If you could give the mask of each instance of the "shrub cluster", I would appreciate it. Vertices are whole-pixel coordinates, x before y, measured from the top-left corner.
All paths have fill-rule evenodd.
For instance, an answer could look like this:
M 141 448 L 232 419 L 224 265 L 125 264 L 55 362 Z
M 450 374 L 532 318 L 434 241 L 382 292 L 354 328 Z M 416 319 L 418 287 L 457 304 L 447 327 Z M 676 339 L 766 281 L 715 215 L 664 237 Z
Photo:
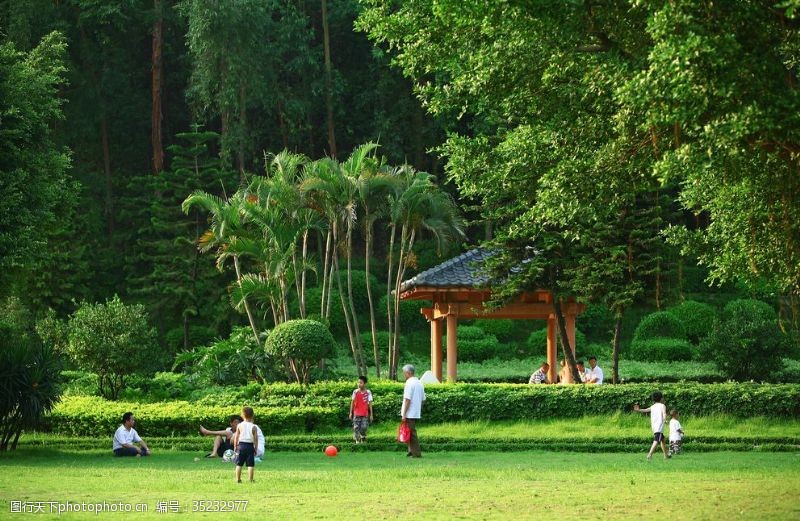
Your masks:
M 137 430 L 143 437 L 158 436 L 190 435 L 197 432 L 201 424 L 208 427 L 227 425 L 227 417 L 241 412 L 241 405 L 218 406 L 197 404 L 181 401 L 154 403 L 143 403 L 110 401 L 97 397 L 75 396 L 64 398 L 46 418 L 43 424 L 44 429 L 55 433 L 76 436 L 90 436 L 100 439 L 107 435 L 109 443 L 114 431 L 120 424 L 122 413 L 133 411 L 137 419 Z M 328 428 L 341 423 L 339 411 L 324 407 L 302 406 L 256 408 L 256 420 L 266 435 L 284 433 L 309 432 L 319 428 Z
M 586 386 L 536 386 L 513 384 L 444 384 L 426 386 L 427 399 L 423 411 L 424 420 L 431 423 L 470 420 L 521 420 L 581 417 L 586 414 L 609 414 L 631 410 L 634 403 L 650 406 L 650 397 L 656 386 L 649 384 Z M 239 412 L 241 401 L 234 405 L 176 402 L 143 404 L 127 402 L 110 402 L 99 397 L 66 397 L 57 405 L 46 421 L 47 428 L 57 433 L 101 437 L 112 432 L 118 426 L 122 413 L 131 409 L 137 416 L 138 431 L 144 436 L 192 435 L 200 424 L 225 425 L 227 415 Z M 256 409 L 256 420 L 267 434 L 309 432 L 319 428 L 346 427 L 351 393 L 354 387 L 353 382 L 325 382 L 308 386 L 293 384 L 270 384 L 262 386 L 259 395 L 251 403 Z M 677 408 L 687 415 L 708 415 L 722 413 L 738 416 L 800 417 L 800 385 L 792 384 L 664 384 L 657 387 L 663 392 L 667 408 Z M 379 383 L 371 384 L 376 417 L 380 420 L 398 419 L 403 387 L 401 383 Z
M 691 360 L 693 355 L 693 349 L 687 338 L 685 328 L 679 319 L 669 312 L 662 311 L 649 314 L 644 317 L 636 328 L 629 352 L 630 358 L 641 361 L 676 361 Z

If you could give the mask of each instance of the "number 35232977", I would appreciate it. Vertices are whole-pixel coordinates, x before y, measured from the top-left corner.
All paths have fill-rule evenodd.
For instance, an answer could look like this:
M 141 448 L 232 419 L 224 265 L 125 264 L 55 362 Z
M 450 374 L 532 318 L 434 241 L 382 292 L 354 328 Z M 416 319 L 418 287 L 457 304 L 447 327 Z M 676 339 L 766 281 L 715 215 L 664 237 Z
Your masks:
M 192 512 L 242 512 L 246 511 L 248 504 L 248 500 L 192 500 Z

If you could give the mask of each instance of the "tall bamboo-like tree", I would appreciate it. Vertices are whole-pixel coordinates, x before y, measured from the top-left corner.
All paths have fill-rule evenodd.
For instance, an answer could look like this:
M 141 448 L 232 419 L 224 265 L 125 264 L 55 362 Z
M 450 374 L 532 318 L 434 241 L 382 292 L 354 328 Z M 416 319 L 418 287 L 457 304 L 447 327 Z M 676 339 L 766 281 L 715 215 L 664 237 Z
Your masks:
M 243 277 L 238 254 L 228 255 L 228 250 L 240 240 L 240 235 L 243 231 L 242 226 L 242 206 L 244 202 L 243 194 L 239 191 L 229 198 L 224 199 L 209 193 L 198 190 L 189 195 L 182 204 L 182 209 L 187 214 L 193 207 L 198 206 L 210 213 L 210 227 L 199 240 L 201 251 L 205 252 L 215 249 L 217 268 L 222 271 L 227 258 L 232 258 L 236 275 L 236 284 L 241 290 Z M 241 301 L 257 344 L 261 344 L 254 317 L 246 298 Z
M 389 378 L 393 379 L 397 377 L 400 329 L 399 319 L 400 305 L 400 287 L 418 234 L 423 231 L 432 234 L 439 249 L 449 242 L 461 239 L 463 235 L 464 224 L 457 207 L 452 198 L 435 184 L 433 176 L 406 166 L 397 170 L 399 181 L 397 188 L 390 196 L 390 255 L 387 277 L 389 284 L 387 288 L 387 306 L 393 306 L 387 311 L 390 323 L 389 368 Z M 397 260 L 397 267 L 393 269 L 393 252 L 396 235 L 399 239 L 399 252 Z

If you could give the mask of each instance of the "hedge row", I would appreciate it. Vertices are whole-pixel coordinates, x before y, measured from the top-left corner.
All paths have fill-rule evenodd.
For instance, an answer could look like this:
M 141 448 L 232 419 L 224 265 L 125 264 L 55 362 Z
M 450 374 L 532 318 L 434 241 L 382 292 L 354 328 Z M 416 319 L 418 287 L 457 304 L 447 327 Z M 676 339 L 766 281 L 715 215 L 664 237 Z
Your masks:
M 647 436 L 607 438 L 532 438 L 462 439 L 437 436 L 421 436 L 423 451 L 506 451 L 543 450 L 577 452 L 641 452 L 647 449 L 650 440 Z M 317 436 L 311 434 L 267 437 L 267 452 L 322 452 L 325 447 L 332 444 L 344 451 L 354 452 L 373 451 L 406 451 L 406 446 L 396 442 L 392 436 L 373 436 L 367 444 L 355 445 L 349 435 Z M 800 440 L 793 438 L 723 437 L 692 437 L 685 440 L 684 449 L 688 452 L 731 451 L 769 451 L 800 452 Z M 147 437 L 148 446 L 157 451 L 173 450 L 207 452 L 210 446 L 209 438 L 193 437 Z M 97 438 L 57 438 L 39 439 L 23 437 L 20 443 L 24 446 L 68 447 L 72 450 L 91 450 L 110 451 L 110 447 L 98 447 Z
M 241 412 L 241 405 L 214 406 L 194 404 L 182 401 L 155 403 L 111 402 L 98 397 L 76 396 L 64 398 L 44 420 L 42 427 L 45 431 L 76 436 L 108 436 L 121 424 L 121 416 L 129 410 L 135 413 L 137 431 L 148 436 L 172 436 L 198 433 L 200 424 L 211 428 L 227 425 L 227 417 Z M 285 433 L 310 432 L 319 428 L 329 428 L 340 425 L 339 412 L 327 407 L 277 407 L 263 408 L 258 411 L 258 423 L 266 435 Z
M 677 408 L 685 414 L 704 415 L 723 413 L 739 416 L 775 416 L 800 417 L 800 384 L 741 384 L 735 383 L 713 384 L 678 383 L 662 385 L 640 384 L 589 386 L 564 386 L 500 384 L 479 384 L 431 385 L 426 387 L 427 399 L 423 413 L 424 419 L 433 423 L 471 419 L 504 420 L 561 418 L 579 417 L 589 414 L 611 414 L 621 411 L 629 411 L 635 402 L 649 407 L 651 393 L 657 389 L 663 392 L 667 408 Z M 324 382 L 304 389 L 298 385 L 272 384 L 263 386 L 260 398 L 262 405 L 299 405 L 334 408 L 346 416 L 353 385 L 347 382 Z M 380 418 L 395 417 L 399 414 L 402 392 L 402 383 L 379 383 L 371 386 L 375 401 L 375 412 Z
M 646 384 L 587 386 L 522 385 L 510 384 L 429 385 L 423 415 L 425 421 L 432 423 L 468 420 L 516 420 L 574 418 L 590 414 L 610 414 L 631 409 L 634 403 L 650 406 L 650 395 L 657 388 Z M 64 397 L 45 421 L 45 430 L 72 435 L 94 435 L 111 432 L 119 425 L 121 415 L 129 410 L 136 414 L 138 430 L 153 436 L 194 434 L 200 425 L 225 425 L 227 416 L 239 412 L 241 404 L 172 402 L 154 403 L 111 402 L 95 397 Z M 264 386 L 259 400 L 250 403 L 256 407 L 257 420 L 266 434 L 309 432 L 322 428 L 346 427 L 353 384 L 348 382 L 328 382 L 305 387 L 288 384 L 273 384 Z M 800 384 L 666 384 L 658 387 L 663 392 L 667 408 L 677 408 L 685 415 L 699 416 L 720 413 L 744 417 L 757 416 L 800 417 Z M 374 406 L 376 417 L 381 420 L 399 417 L 403 386 L 399 383 L 379 383 L 371 387 L 375 399 Z

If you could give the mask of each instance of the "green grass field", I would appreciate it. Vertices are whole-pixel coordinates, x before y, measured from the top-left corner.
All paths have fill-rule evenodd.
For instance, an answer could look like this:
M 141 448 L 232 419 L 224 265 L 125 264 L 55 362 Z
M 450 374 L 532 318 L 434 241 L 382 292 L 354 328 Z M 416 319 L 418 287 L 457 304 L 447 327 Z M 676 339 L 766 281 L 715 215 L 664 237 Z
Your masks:
M 27 448 L 0 456 L 0 518 L 19 519 L 23 514 L 10 514 L 10 501 L 126 502 L 147 504 L 147 514 L 131 514 L 137 519 L 162 519 L 179 516 L 155 512 L 157 501 L 178 501 L 184 518 L 222 518 L 231 514 L 192 512 L 195 500 L 248 500 L 247 513 L 241 519 L 375 519 L 379 518 L 448 519 L 668 519 L 800 519 L 800 505 L 796 497 L 800 484 L 800 453 L 723 453 L 685 454 L 667 461 L 660 458 L 647 463 L 643 454 L 588 454 L 537 452 L 501 453 L 428 453 L 420 460 L 411 460 L 398 453 L 343 453 L 332 459 L 317 453 L 269 453 L 256 472 L 256 483 L 234 483 L 232 466 L 217 460 L 194 460 L 198 453 L 164 451 L 143 459 L 114 459 L 105 451 L 52 451 L 41 448 Z M 122 514 L 78 514 L 62 514 L 59 519 L 122 518 Z

